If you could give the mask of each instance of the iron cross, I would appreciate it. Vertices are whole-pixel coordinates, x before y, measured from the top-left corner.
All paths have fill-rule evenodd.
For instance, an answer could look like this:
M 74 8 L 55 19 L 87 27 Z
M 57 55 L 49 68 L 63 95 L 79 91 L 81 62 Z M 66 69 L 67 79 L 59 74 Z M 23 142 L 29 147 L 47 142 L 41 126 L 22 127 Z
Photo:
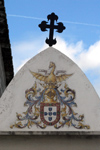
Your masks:
M 49 38 L 46 38 L 45 42 L 50 46 L 51 46 L 57 43 L 56 39 L 57 38 L 53 39 L 54 29 L 57 29 L 57 31 L 55 31 L 60 33 L 63 32 L 63 29 L 64 31 L 65 27 L 62 22 L 57 23 L 58 24 L 56 25 L 54 24 L 55 20 L 57 22 L 58 18 L 57 14 L 56 16 L 55 13 L 51 13 L 51 14 L 47 16 L 48 21 L 50 20 L 50 24 L 46 24 L 49 22 L 44 21 L 41 22 L 41 24 L 39 24 L 39 28 L 40 26 L 41 31 L 48 31 L 45 29 L 50 29 L 49 32 Z

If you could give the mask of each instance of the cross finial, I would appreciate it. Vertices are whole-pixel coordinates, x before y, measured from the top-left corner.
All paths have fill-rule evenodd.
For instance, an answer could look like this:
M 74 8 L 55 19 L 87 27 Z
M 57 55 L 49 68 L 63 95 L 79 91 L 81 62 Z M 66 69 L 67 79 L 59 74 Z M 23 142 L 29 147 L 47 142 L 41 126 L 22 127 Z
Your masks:
M 58 24 L 56 25 L 54 24 L 55 20 L 57 22 L 58 18 L 57 14 L 56 16 L 55 13 L 51 13 L 51 14 L 47 16 L 48 21 L 50 20 L 50 24 L 46 24 L 49 22 L 44 21 L 41 22 L 41 24 L 39 24 L 39 28 L 40 26 L 41 31 L 47 31 L 47 29 L 50 29 L 49 34 L 49 38 L 46 38 L 45 42 L 50 46 L 51 46 L 57 43 L 56 39 L 57 38 L 53 39 L 54 29 L 57 29 L 57 31 L 55 31 L 60 33 L 63 32 L 63 29 L 64 31 L 65 27 L 62 22 L 57 23 Z

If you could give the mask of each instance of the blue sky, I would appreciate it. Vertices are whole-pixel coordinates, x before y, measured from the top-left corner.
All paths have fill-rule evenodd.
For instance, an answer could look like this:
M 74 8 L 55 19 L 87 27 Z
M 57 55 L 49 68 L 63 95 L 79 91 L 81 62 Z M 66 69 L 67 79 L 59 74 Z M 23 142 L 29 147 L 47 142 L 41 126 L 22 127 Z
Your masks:
M 54 47 L 58 49 L 69 57 L 78 64 L 78 65 L 84 72 L 88 78 L 95 88 L 99 96 L 100 96 L 100 58 L 99 60 L 100 54 L 100 0 L 5 0 L 5 5 L 6 9 L 10 40 L 12 49 L 13 60 L 15 73 L 16 73 L 21 66 L 28 60 L 38 53 L 49 46 L 45 44 L 45 38 L 48 37 L 48 32 L 41 32 L 38 26 L 43 20 L 47 20 L 47 15 L 53 13 L 51 12 L 55 12 L 55 14 L 59 16 L 59 21 L 57 22 L 62 21 L 66 27 L 66 30 L 61 34 L 55 32 L 55 35 L 54 35 L 57 39 L 58 43 Z

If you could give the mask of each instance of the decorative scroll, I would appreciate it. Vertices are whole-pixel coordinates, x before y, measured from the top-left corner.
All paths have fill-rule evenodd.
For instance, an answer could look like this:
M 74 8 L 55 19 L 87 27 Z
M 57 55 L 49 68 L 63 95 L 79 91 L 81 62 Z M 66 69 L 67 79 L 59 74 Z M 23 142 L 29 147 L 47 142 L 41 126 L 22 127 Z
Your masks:
M 13 125 L 9 126 L 12 128 L 14 127 L 19 128 L 24 128 L 26 127 L 31 128 L 32 126 L 36 126 L 42 129 L 44 129 L 48 126 L 51 126 L 55 128 L 56 129 L 58 129 L 65 126 L 71 127 L 72 126 L 77 129 L 81 129 L 85 128 L 86 129 L 90 129 L 90 126 L 83 123 L 84 121 L 84 115 L 80 115 L 74 111 L 73 107 L 77 107 L 77 105 L 75 102 L 75 96 L 76 94 L 74 90 L 70 89 L 66 83 L 66 79 L 67 79 L 74 74 L 61 74 L 56 76 L 55 69 L 56 65 L 54 64 L 56 63 L 50 62 L 49 68 L 51 68 L 51 71 L 49 75 L 45 75 L 38 73 L 30 71 L 34 78 L 35 77 L 37 79 L 33 87 L 25 91 L 26 103 L 25 101 L 24 106 L 27 106 L 28 108 L 26 112 L 23 112 L 23 114 L 16 114 L 17 116 L 18 121 Z

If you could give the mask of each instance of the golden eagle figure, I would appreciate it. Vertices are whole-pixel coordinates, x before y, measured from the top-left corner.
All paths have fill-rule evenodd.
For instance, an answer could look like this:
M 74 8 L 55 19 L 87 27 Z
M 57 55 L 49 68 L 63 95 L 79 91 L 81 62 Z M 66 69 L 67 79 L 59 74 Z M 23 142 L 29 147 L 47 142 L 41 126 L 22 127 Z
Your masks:
M 41 81 L 43 81 L 47 84 L 51 83 L 55 84 L 59 82 L 61 82 L 65 80 L 73 74 L 64 74 L 57 76 L 54 74 L 55 68 L 56 68 L 55 63 L 51 62 L 50 61 L 49 69 L 52 68 L 52 69 L 49 75 L 43 75 L 40 73 L 38 73 L 30 71 L 33 76 L 37 79 Z

